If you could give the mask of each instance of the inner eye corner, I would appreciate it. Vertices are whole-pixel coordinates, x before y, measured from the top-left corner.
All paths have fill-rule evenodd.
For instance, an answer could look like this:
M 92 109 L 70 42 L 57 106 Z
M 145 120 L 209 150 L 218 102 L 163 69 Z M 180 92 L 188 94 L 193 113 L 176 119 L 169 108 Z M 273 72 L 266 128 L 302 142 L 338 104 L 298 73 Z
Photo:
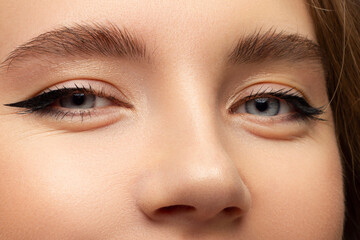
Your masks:
M 239 107 L 240 106 L 242 106 L 240 105 L 246 103 L 244 102 L 240 101 L 242 102 L 238 102 L 232 105 L 229 105 L 231 106 L 227 108 L 227 112 L 231 114 L 235 114 L 236 113 L 235 109 Z

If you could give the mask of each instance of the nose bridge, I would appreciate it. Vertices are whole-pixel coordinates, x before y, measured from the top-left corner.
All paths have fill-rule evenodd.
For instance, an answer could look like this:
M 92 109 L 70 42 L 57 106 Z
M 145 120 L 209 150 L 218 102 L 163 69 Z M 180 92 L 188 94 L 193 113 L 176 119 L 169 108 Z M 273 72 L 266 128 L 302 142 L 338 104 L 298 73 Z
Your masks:
M 209 76 L 201 70 L 206 67 L 200 67 L 196 68 L 184 63 L 182 67 L 177 66 L 177 68 L 172 71 L 164 77 L 170 80 L 165 82 L 169 87 L 170 91 L 159 93 L 167 95 L 160 97 L 163 99 L 169 99 L 163 106 L 159 116 L 165 120 L 164 133 L 168 133 L 172 136 L 164 136 L 170 141 L 175 134 L 177 140 L 189 144 L 205 142 L 202 140 L 207 139 L 206 144 L 217 140 L 217 129 L 218 125 L 217 120 L 217 97 L 215 92 L 212 92 L 211 82 L 214 82 L 213 79 L 209 79 Z
M 166 123 L 157 131 L 162 131 L 160 142 L 156 144 L 159 152 L 163 152 L 167 154 L 154 154 L 154 156 L 161 156 L 161 159 L 149 159 L 157 162 L 156 167 L 149 169 L 139 185 L 138 204 L 145 214 L 154 219 L 170 221 L 176 219 L 184 220 L 193 222 L 214 219 L 220 214 L 228 220 L 237 218 L 248 210 L 250 205 L 250 196 L 248 190 L 242 180 L 234 160 L 230 158 L 221 142 L 217 120 L 216 99 L 210 93 L 190 81 L 177 85 L 177 91 L 170 104 L 166 105 L 166 114 L 161 117 L 166 118 Z

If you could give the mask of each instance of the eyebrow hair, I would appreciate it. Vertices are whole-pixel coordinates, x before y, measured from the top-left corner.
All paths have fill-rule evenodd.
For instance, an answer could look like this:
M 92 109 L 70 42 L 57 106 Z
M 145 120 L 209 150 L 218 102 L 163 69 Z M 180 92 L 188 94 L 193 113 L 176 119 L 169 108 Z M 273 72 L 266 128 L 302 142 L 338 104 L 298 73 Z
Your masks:
M 240 39 L 235 47 L 231 52 L 228 59 L 230 63 L 237 64 L 270 61 L 279 61 L 283 60 L 292 62 L 311 61 L 316 61 L 321 63 L 325 68 L 324 58 L 322 50 L 318 44 L 304 36 L 297 34 L 290 34 L 283 31 L 278 32 L 273 27 L 264 33 L 261 32 L 261 29 L 253 34 Z
M 10 65 L 17 61 L 22 61 L 49 55 L 65 57 L 68 56 L 87 56 L 98 55 L 108 57 L 127 57 L 133 59 L 146 59 L 146 47 L 144 43 L 133 35 L 126 29 L 121 29 L 115 25 L 110 23 L 105 25 L 93 23 L 94 24 L 77 24 L 71 27 L 64 26 L 57 29 L 46 32 L 21 45 L 11 52 L 5 60 L 0 64 L 0 68 L 4 66 L 10 67 Z
M 126 28 L 122 29 L 111 23 L 105 25 L 93 23 L 94 24 L 77 24 L 71 27 L 64 26 L 57 29 L 46 32 L 21 45 L 11 52 L 5 60 L 0 65 L 0 69 L 4 66 L 8 68 L 14 63 L 18 61 L 24 61 L 30 59 L 37 59 L 43 56 L 47 56 L 51 55 L 64 57 L 69 56 L 89 56 L 98 55 L 108 57 L 126 57 L 132 59 L 149 59 L 146 52 L 146 46 L 144 42 L 129 32 Z M 267 31 L 262 33 L 261 29 L 250 35 L 241 37 L 234 48 L 228 56 L 228 62 L 235 64 L 261 62 L 273 60 L 284 60 L 293 62 L 308 61 L 316 61 L 322 63 L 323 67 L 326 66 L 323 55 L 322 50 L 318 44 L 302 35 L 296 34 L 290 34 L 283 31 L 277 32 L 275 28 L 271 28 Z

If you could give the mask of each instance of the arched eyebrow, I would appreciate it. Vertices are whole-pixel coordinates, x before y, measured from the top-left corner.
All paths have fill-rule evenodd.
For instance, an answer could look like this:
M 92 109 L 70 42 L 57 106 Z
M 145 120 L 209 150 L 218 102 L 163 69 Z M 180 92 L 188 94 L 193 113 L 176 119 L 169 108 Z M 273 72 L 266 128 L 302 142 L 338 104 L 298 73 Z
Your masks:
M 296 33 L 287 33 L 284 31 L 277 32 L 273 27 L 265 32 L 260 30 L 250 35 L 240 38 L 235 47 L 229 54 L 228 61 L 233 64 L 242 64 L 259 62 L 272 61 L 306 62 L 312 61 L 324 65 L 324 55 L 320 46 L 312 40 L 306 37 Z
M 46 32 L 21 45 L 11 52 L 5 60 L 0 65 L 0 67 L 9 67 L 16 62 L 22 62 L 27 60 L 36 59 L 46 56 L 58 56 L 62 57 L 77 56 L 82 56 L 86 57 L 91 56 L 99 56 L 136 59 L 148 59 L 145 43 L 125 29 L 121 29 L 115 25 L 110 23 L 105 25 L 99 24 L 76 24 L 75 26 L 69 27 L 65 26 L 54 30 Z

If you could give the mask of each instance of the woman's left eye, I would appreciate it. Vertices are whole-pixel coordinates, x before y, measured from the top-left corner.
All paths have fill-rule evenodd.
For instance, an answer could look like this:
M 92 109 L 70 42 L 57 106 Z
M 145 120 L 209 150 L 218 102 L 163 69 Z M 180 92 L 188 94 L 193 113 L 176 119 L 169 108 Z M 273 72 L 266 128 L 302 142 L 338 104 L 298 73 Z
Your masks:
M 286 90 L 281 89 L 281 90 L 273 92 L 261 92 L 251 95 L 240 100 L 236 103 L 229 109 L 231 114 L 247 114 L 259 116 L 264 117 L 270 117 L 280 115 L 286 115 L 294 119 L 299 119 L 324 120 L 318 117 L 325 112 L 321 108 L 317 108 L 312 106 L 299 94 L 295 92 L 291 93 L 292 89 Z
M 238 108 L 233 111 L 233 113 L 246 113 L 254 115 L 265 116 L 276 116 L 276 115 L 289 113 L 294 110 L 292 106 L 291 106 L 286 102 L 282 100 L 276 99 L 278 98 L 262 97 L 264 98 L 258 98 L 247 101 L 239 106 Z

